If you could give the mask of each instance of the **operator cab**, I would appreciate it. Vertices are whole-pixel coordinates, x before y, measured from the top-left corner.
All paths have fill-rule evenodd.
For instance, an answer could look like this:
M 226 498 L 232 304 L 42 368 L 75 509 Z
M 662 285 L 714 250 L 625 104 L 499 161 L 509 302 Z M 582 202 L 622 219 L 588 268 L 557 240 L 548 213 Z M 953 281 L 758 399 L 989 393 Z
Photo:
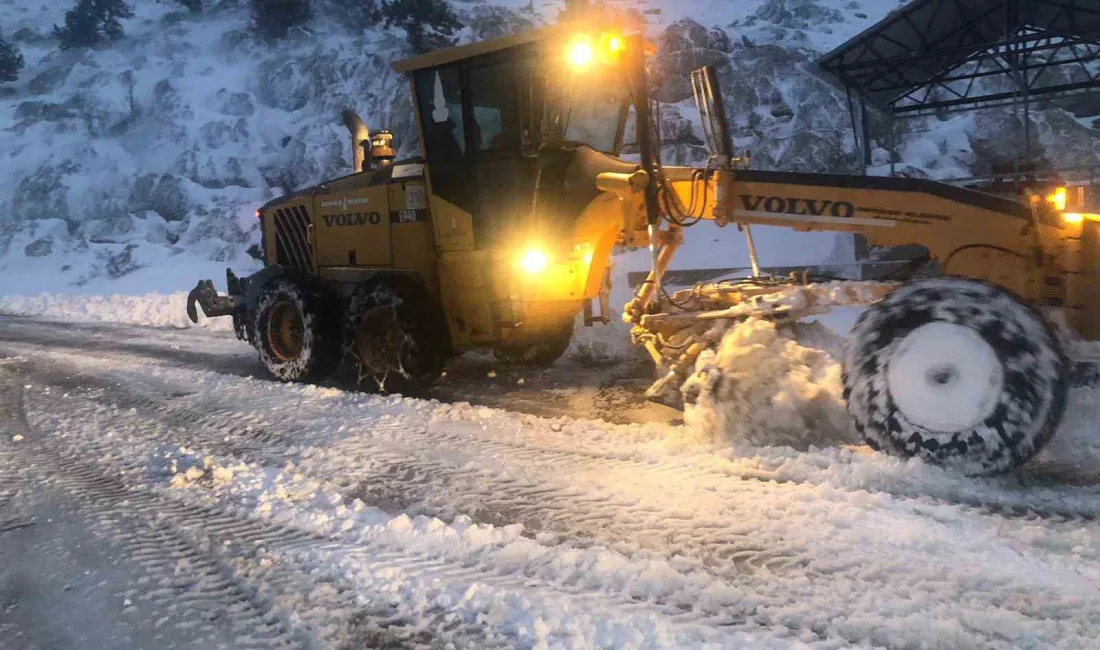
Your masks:
M 565 88 L 552 53 L 561 47 L 545 30 L 529 35 L 502 38 L 426 55 L 394 64 L 395 71 L 410 73 L 419 120 L 422 154 L 427 159 L 432 193 L 471 215 L 475 249 L 492 248 L 524 229 L 537 228 L 541 237 L 565 234 L 582 209 L 597 193 L 596 174 L 606 171 L 633 171 L 636 165 L 615 159 L 621 148 L 629 104 L 626 84 L 620 80 L 597 88 Z

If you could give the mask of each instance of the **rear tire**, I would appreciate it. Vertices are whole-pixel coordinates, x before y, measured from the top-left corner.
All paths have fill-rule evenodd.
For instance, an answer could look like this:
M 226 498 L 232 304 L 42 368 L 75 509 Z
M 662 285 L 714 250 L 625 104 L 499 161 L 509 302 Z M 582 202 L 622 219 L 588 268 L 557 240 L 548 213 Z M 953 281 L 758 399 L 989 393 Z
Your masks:
M 343 334 L 345 345 L 344 355 L 359 387 L 366 390 L 410 396 L 421 396 L 439 379 L 449 354 L 449 343 L 440 312 L 435 302 L 419 282 L 411 278 L 397 276 L 367 283 L 355 290 L 344 317 Z
M 498 360 L 507 364 L 534 367 L 544 367 L 552 365 L 566 352 L 571 343 L 574 331 L 574 321 L 570 320 L 567 325 L 557 332 L 538 341 L 518 346 L 503 346 L 494 350 L 494 354 Z
M 854 325 L 845 355 L 843 372 L 844 396 L 856 426 L 871 447 L 903 458 L 918 457 L 928 462 L 974 476 L 1006 471 L 1025 463 L 1049 441 L 1061 420 L 1067 398 L 1069 366 L 1050 327 L 1040 314 L 997 285 L 972 279 L 948 277 L 915 281 L 905 285 L 865 311 Z
M 333 326 L 331 315 L 325 314 L 320 299 L 309 294 L 300 284 L 286 278 L 279 278 L 270 282 L 261 290 L 256 306 L 254 323 L 255 343 L 261 362 L 273 376 L 283 381 L 319 380 L 332 375 L 340 365 L 340 344 L 338 328 Z

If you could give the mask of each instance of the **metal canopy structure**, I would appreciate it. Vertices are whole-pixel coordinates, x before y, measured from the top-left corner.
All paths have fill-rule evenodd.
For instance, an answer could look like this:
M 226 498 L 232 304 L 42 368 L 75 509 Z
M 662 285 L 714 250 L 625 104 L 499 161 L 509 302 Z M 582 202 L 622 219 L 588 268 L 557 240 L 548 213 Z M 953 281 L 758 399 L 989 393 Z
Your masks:
M 1024 127 L 1028 128 L 1027 112 L 1036 100 L 1100 90 L 1100 0 L 915 0 L 889 14 L 875 25 L 819 59 L 818 68 L 846 89 L 862 162 L 870 161 L 867 104 L 885 111 L 891 119 L 891 140 L 895 118 L 1008 106 L 1024 111 Z M 1029 135 L 1025 133 L 1022 145 L 1026 160 Z

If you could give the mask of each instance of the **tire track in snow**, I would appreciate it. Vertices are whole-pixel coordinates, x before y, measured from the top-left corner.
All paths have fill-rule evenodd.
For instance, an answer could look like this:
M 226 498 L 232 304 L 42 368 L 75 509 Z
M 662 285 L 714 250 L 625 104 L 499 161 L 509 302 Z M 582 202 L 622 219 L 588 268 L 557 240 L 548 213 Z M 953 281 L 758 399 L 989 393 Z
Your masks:
M 640 517 L 624 522 L 618 520 L 635 505 L 630 499 L 610 499 L 573 495 L 568 488 L 548 488 L 546 484 L 464 469 L 449 461 L 422 457 L 409 459 L 403 446 L 396 453 L 391 445 L 374 445 L 357 439 L 335 453 L 346 457 L 359 471 L 333 480 L 349 501 L 355 498 L 380 507 L 449 520 L 464 514 L 480 522 L 501 526 L 520 521 L 533 534 L 542 531 L 556 531 L 582 547 L 601 543 L 619 551 L 664 550 L 673 531 L 659 521 L 668 513 L 637 511 Z M 272 431 L 231 409 L 199 409 L 178 403 L 172 398 L 139 393 L 126 386 L 55 369 L 35 369 L 35 378 L 69 390 L 93 387 L 101 393 L 90 397 L 125 408 L 135 408 L 144 414 L 184 428 L 185 445 L 266 465 L 281 465 L 287 447 L 301 441 L 300 436 Z M 578 454 L 479 440 L 472 445 L 477 454 L 495 458 L 503 454 L 527 464 L 582 464 L 581 473 L 612 466 L 619 472 L 646 469 L 651 472 L 675 474 L 677 478 L 693 483 L 715 478 L 709 471 L 660 467 L 601 454 Z M 731 561 L 739 573 L 747 571 L 776 572 L 782 568 L 803 570 L 791 555 L 748 541 L 743 534 L 724 535 L 719 531 L 704 538 L 683 540 L 675 552 L 690 551 L 702 560 L 701 567 L 709 567 L 719 560 Z M 411 431 L 401 420 L 375 425 L 375 434 L 388 431 L 391 438 L 412 434 L 411 446 L 425 448 L 443 441 L 450 448 L 470 447 L 470 440 L 462 436 Z M 764 489 L 750 483 L 748 489 Z
M 489 584 L 501 588 L 512 588 L 527 591 L 533 588 L 524 578 L 511 575 L 489 573 L 477 567 L 456 566 L 443 564 L 437 557 L 415 553 L 391 553 L 380 561 L 371 554 L 376 561 L 370 565 L 382 568 L 397 566 L 410 571 L 427 574 L 432 577 Z M 744 621 L 724 614 L 694 612 L 685 602 L 670 604 L 658 599 L 647 604 L 658 606 L 664 615 L 679 624 L 699 624 L 718 627 L 737 624 Z M 200 446 L 223 452 L 240 451 L 239 447 L 215 438 L 188 437 L 189 431 L 181 431 L 185 445 L 192 448 Z M 568 588 L 564 590 L 575 600 L 595 602 L 611 595 L 588 591 L 583 587 Z M 95 455 L 106 453 L 117 443 L 105 440 L 96 445 L 68 453 Z M 177 410 L 168 406 L 164 411 L 171 411 L 174 420 L 198 413 L 190 410 Z M 639 598 L 632 600 L 628 599 L 620 605 L 629 608 L 646 607 L 644 599 Z M 176 509 L 170 511 L 173 517 L 194 516 L 188 509 Z M 140 398 L 126 403 L 141 403 L 146 406 L 162 403 L 153 401 L 143 402 Z M 121 392 L 116 385 L 108 396 L 117 398 Z M 272 452 L 273 457 L 283 459 L 282 452 Z M 207 526 L 209 521 L 194 522 L 196 526 Z M 138 470 L 137 465 L 122 470 Z M 66 464 L 63 469 L 71 471 L 71 467 Z M 180 440 L 181 435 L 174 435 L 173 439 Z M 228 520 L 234 524 L 239 524 L 238 520 Z M 41 380 L 40 376 L 34 376 L 34 380 Z M 358 555 L 365 554 L 361 549 Z M 116 417 L 124 414 L 117 412 Z M 263 437 L 270 439 L 270 434 Z
M 891 483 L 888 477 L 872 477 L 842 487 L 851 490 L 865 490 L 892 496 L 973 508 L 978 513 L 993 516 L 1026 519 L 1040 518 L 1054 523 L 1072 523 L 1100 519 L 1100 489 L 1095 481 L 1087 478 L 1080 484 L 1092 498 L 1075 500 L 1076 507 L 1068 508 L 1060 497 L 1040 500 L 1028 499 L 1036 493 L 1017 494 L 1012 486 L 993 495 L 988 490 L 972 489 L 976 485 L 992 485 L 995 489 L 1003 484 L 994 478 L 985 483 L 982 479 L 959 477 L 945 473 L 939 480 Z M 166 407 L 149 402 L 153 397 L 145 395 L 132 405 L 136 407 L 152 407 L 177 414 L 185 422 L 197 418 L 250 441 L 273 442 L 281 435 L 262 428 L 237 411 L 209 402 L 202 412 L 186 407 Z M 834 478 L 826 472 L 818 472 L 824 476 L 806 475 L 783 471 L 784 462 L 765 459 L 764 463 L 746 462 L 709 468 L 716 475 L 735 480 L 752 480 L 799 485 L 817 485 Z M 1075 477 L 1066 475 L 1064 468 L 1037 465 L 1031 470 L 1027 469 L 1006 478 L 1009 483 L 1016 480 L 1044 485 L 1053 482 L 1070 485 Z M 155 364 L 166 369 L 197 372 L 221 372 L 207 366 L 205 357 L 198 361 L 191 360 L 192 353 L 166 349 Z M 620 453 L 575 449 L 549 451 L 571 455 L 590 455 L 620 467 L 651 468 L 653 463 L 622 458 Z M 565 414 L 535 404 L 517 403 L 508 406 L 539 417 L 560 417 Z M 123 346 L 113 353 L 101 355 L 91 354 L 109 362 L 126 363 L 120 356 L 131 356 L 135 360 L 149 360 Z M 841 466 L 852 462 L 850 455 L 829 459 L 834 465 Z M 49 335 L 40 344 L 47 347 L 56 337 Z M 238 367 L 230 375 L 251 376 Z M 86 373 L 79 373 L 81 380 L 92 380 Z M 515 446 L 530 449 L 531 445 L 525 442 Z M 223 427 L 221 417 L 234 424 Z M 509 441 L 497 441 L 497 445 L 510 445 Z M 26 335 L 20 330 L 18 339 Z M 70 343 L 66 347 L 81 347 Z M 79 382 L 68 382 L 74 387 Z
M 765 503 L 785 486 L 750 481 L 729 487 L 729 478 L 702 468 L 660 466 L 649 472 L 635 460 L 615 469 L 613 456 L 568 453 L 482 440 L 413 427 L 398 417 L 389 422 L 373 422 L 371 434 L 330 444 L 326 441 L 310 441 L 327 446 L 329 458 L 339 458 L 346 470 L 335 475 L 342 491 L 352 483 L 338 480 L 355 472 L 373 477 L 385 497 L 409 500 L 409 489 L 429 507 L 468 513 L 468 506 L 480 503 L 498 507 L 501 521 L 543 518 L 554 526 L 546 526 L 570 540 L 589 538 L 634 555 L 647 552 L 687 555 L 690 559 L 682 570 L 691 573 L 707 572 L 719 575 L 761 594 L 768 607 L 778 609 L 771 619 L 763 615 L 764 622 L 823 633 L 829 626 L 810 610 L 792 618 L 790 596 L 770 583 L 789 575 L 800 581 L 827 583 L 831 577 L 855 570 L 862 556 L 849 549 L 831 563 L 808 557 L 805 543 L 782 542 L 782 537 L 762 535 L 751 526 L 741 527 L 722 521 L 701 522 L 687 513 L 641 507 L 636 503 L 586 494 L 568 486 L 551 488 L 544 482 L 522 480 L 499 468 L 469 467 L 470 457 L 522 466 L 561 469 L 561 476 L 573 479 L 598 472 L 665 473 L 665 482 L 672 478 L 725 495 L 737 496 Z M 1037 614 L 1030 604 L 1014 605 L 1010 599 L 992 593 L 996 611 L 1029 620 Z M 924 508 L 929 518 L 959 518 L 959 512 L 939 512 L 935 503 L 904 504 L 905 509 Z M 335 466 L 303 458 L 299 470 L 319 477 Z M 174 411 L 172 400 L 149 398 L 162 412 L 191 415 L 201 410 Z M 1073 603 L 1063 603 L 1047 614 L 1058 620 L 1076 614 Z M 295 439 L 291 433 L 265 431 L 264 440 Z M 227 423 L 195 421 L 192 428 L 222 428 Z M 866 632 L 858 629 L 838 636 L 856 641 Z M 298 417 L 308 420 L 313 413 L 304 408 Z M 812 589 L 803 596 L 811 603 L 816 592 Z M 843 608 L 837 614 L 851 616 L 856 612 Z M 708 557 L 700 553 L 711 548 L 719 549 Z M 691 609 L 690 601 L 673 604 Z M 283 423 L 287 431 L 293 431 L 293 423 Z M 269 449 L 281 460 L 282 451 Z M 219 442 L 209 435 L 210 445 Z
M 177 403 L 172 396 L 135 392 L 119 384 L 101 381 L 91 376 L 65 374 L 62 380 L 53 371 L 51 380 L 67 387 L 98 386 L 111 391 L 104 399 L 128 408 L 132 407 L 185 427 L 198 423 L 210 428 L 196 443 L 219 453 L 225 453 L 258 463 L 280 463 L 288 446 L 321 441 L 303 439 L 300 433 L 278 432 L 262 424 L 262 418 L 246 415 L 232 408 L 200 408 Z M 390 437 L 419 438 L 424 449 L 442 441 L 454 448 L 475 448 L 478 455 L 493 457 L 503 456 L 539 465 L 592 461 L 602 468 L 625 471 L 644 470 L 649 473 L 665 474 L 697 483 L 705 479 L 759 481 L 769 485 L 807 485 L 812 481 L 777 480 L 749 472 L 740 472 L 642 461 L 623 457 L 619 454 L 585 450 L 561 451 L 520 442 L 480 439 L 437 431 L 429 432 L 397 423 L 387 426 L 374 425 L 377 431 L 394 430 Z M 431 489 L 417 490 L 418 482 L 406 479 L 391 486 L 385 482 L 373 483 L 380 488 L 373 490 L 363 480 L 354 485 L 342 484 L 341 489 L 364 489 L 371 498 L 406 507 L 415 505 L 408 495 L 410 491 L 425 494 L 459 494 L 470 491 L 456 488 L 463 484 L 495 481 L 497 489 L 488 492 L 508 495 L 509 506 L 528 501 L 531 509 L 540 509 L 555 492 L 539 482 L 528 485 L 517 494 L 515 480 L 496 481 L 491 477 L 455 469 L 452 463 L 419 458 L 410 461 L 403 446 L 398 454 L 389 454 L 385 449 L 358 439 L 349 453 L 361 457 L 363 470 L 377 465 L 379 476 L 431 476 L 439 483 L 446 476 L 445 485 L 424 486 Z M 939 504 L 972 507 L 975 514 L 998 517 L 1012 517 L 1026 520 L 1043 519 L 1050 523 L 1076 524 L 1096 518 L 1100 506 L 1075 510 L 1038 508 L 1022 503 L 1002 505 L 964 499 L 948 500 L 920 494 L 918 498 L 932 505 Z M 500 507 L 496 511 L 505 512 L 529 525 L 539 517 L 524 519 L 519 515 L 530 508 Z M 456 513 L 444 508 L 416 511 L 431 516 L 453 517 Z M 478 519 L 490 523 L 509 523 L 500 518 L 483 516 Z M 910 493 L 881 490 L 888 495 L 909 498 Z M 574 504 L 565 504 L 559 510 L 570 510 Z M 616 510 L 623 504 L 609 504 L 609 508 Z M 537 524 L 530 527 L 536 531 L 543 528 Z M 597 466 L 590 465 L 582 469 L 595 470 Z M 476 510 L 464 514 L 479 515 Z
M 133 488 L 87 464 L 85 455 L 65 449 L 31 427 L 22 408 L 23 379 L 17 376 L 16 381 L 0 391 L 0 429 L 22 437 L 16 450 L 0 449 L 0 457 L 12 470 L 0 474 L 0 490 L 40 490 L 45 487 L 68 494 L 71 502 L 86 511 L 92 534 L 123 546 L 143 578 L 125 594 L 134 600 L 150 601 L 163 616 L 156 625 L 169 620 L 199 627 L 213 644 L 217 625 L 226 624 L 233 648 L 310 648 L 332 636 L 352 647 L 414 648 L 441 645 L 419 622 L 400 615 L 382 599 L 364 604 L 336 577 L 296 568 L 293 562 L 322 548 L 349 555 L 353 552 L 317 535 L 157 497 L 154 493 Z M 449 632 L 447 641 L 468 648 L 496 647 L 481 635 L 481 627 L 439 621 L 435 623 Z M 101 445 L 96 453 L 110 453 L 110 445 Z
M 640 623 L 651 625 L 655 615 L 663 620 L 659 626 L 672 625 L 687 629 L 689 637 L 694 629 L 708 629 L 707 636 L 720 638 L 735 631 L 723 632 L 723 628 L 739 622 L 724 613 L 702 613 L 680 604 L 675 605 L 640 597 L 631 598 L 601 591 L 582 584 L 548 584 L 496 568 L 448 563 L 433 555 L 416 552 L 393 552 L 392 548 L 382 548 L 380 552 L 367 547 L 349 547 L 343 544 L 319 540 L 310 544 L 329 552 L 338 552 L 358 562 L 367 573 L 374 571 L 391 572 L 395 567 L 418 576 L 420 580 L 477 585 L 511 593 L 508 599 L 536 600 L 541 593 L 553 600 L 566 596 L 573 606 L 590 615 L 583 605 L 591 602 L 594 611 L 618 611 L 623 615 L 637 617 Z M 71 456 L 95 456 L 108 453 L 120 440 L 102 439 L 95 440 L 83 439 L 81 443 L 92 443 L 84 448 L 70 447 L 66 451 L 50 450 L 65 462 Z M 170 516 L 189 522 L 187 529 L 218 530 L 210 526 L 213 515 L 194 512 L 192 507 L 182 506 L 167 510 Z M 430 623 L 445 627 L 451 637 L 469 636 L 446 610 L 422 612 Z M 227 519 L 230 524 L 237 527 L 226 539 L 244 538 L 250 542 L 261 541 L 269 547 L 272 540 L 260 540 L 236 519 Z M 487 636 L 459 646 L 476 648 L 513 647 Z M 137 468 L 134 464 L 129 467 L 115 459 L 109 471 L 125 474 Z M 378 595 L 392 598 L 394 594 L 391 586 Z M 484 631 L 484 625 L 476 621 L 470 625 L 478 631 Z M 116 421 L 126 416 L 126 412 L 116 412 L 112 417 Z M 739 644 L 719 646 L 721 647 L 759 647 L 751 643 L 747 646 Z M 829 647 L 846 647 L 847 643 L 840 642 Z M 39 405 L 35 412 L 42 413 L 43 405 Z M 162 501 L 157 507 L 166 510 Z M 209 544 L 217 547 L 216 539 Z M 385 645 L 396 648 L 402 645 Z
M 186 348 L 163 341 L 153 342 L 141 340 L 118 339 L 117 334 L 136 335 L 151 332 L 158 334 L 178 335 L 178 330 L 170 328 L 149 328 L 77 324 L 53 331 L 66 324 L 36 321 L 32 322 L 41 331 L 29 331 L 16 327 L 5 328 L 0 320 L 0 341 L 17 341 L 24 346 L 31 346 L 45 352 L 53 349 L 79 351 L 81 355 L 111 361 L 131 359 L 135 362 L 153 362 L 166 368 L 204 372 L 211 371 L 234 376 L 273 381 L 253 354 L 241 354 L 240 350 L 219 354 L 197 349 L 194 341 L 183 339 Z M 640 396 L 645 386 L 621 387 L 616 382 L 637 379 L 639 368 L 634 368 L 627 371 L 604 376 L 599 386 L 591 396 L 591 404 L 583 404 L 582 409 L 602 413 L 608 421 L 620 424 L 629 424 L 638 420 L 626 413 L 646 406 L 646 402 Z M 547 402 L 547 392 L 496 394 L 492 391 L 481 391 L 473 400 L 480 405 L 523 412 L 543 417 L 569 417 L 579 411 L 571 400 L 559 397 Z M 484 377 L 484 369 L 470 375 L 480 364 L 472 364 L 476 367 L 461 368 L 459 374 L 468 375 L 456 385 L 449 383 L 439 385 L 431 392 L 434 398 L 447 402 L 468 401 L 476 380 Z M 317 385 L 345 389 L 352 385 L 351 377 L 339 375 L 316 383 Z M 207 337 L 209 342 L 226 343 L 228 337 Z M 79 330 L 79 337 L 72 337 L 73 329 Z

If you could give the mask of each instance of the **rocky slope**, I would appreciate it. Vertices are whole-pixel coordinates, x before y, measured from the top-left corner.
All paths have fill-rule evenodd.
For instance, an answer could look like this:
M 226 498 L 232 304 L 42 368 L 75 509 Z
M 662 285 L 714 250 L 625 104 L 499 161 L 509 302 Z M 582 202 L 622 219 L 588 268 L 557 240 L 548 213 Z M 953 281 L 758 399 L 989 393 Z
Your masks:
M 0 88 L 0 149 L 5 160 L 0 177 L 0 293 L 42 286 L 86 290 L 167 265 L 252 265 L 247 251 L 258 239 L 252 214 L 258 202 L 350 169 L 350 147 L 338 119 L 341 108 L 354 107 L 371 126 L 394 130 L 403 155 L 416 150 L 406 83 L 390 71 L 387 63 L 408 53 L 399 33 L 380 29 L 353 31 L 322 1 L 318 19 L 274 48 L 258 43 L 248 33 L 249 16 L 241 0 L 223 0 L 195 16 L 173 2 L 132 2 L 135 16 L 124 22 L 125 39 L 93 50 L 60 51 L 49 34 L 71 4 L 68 0 L 0 0 L 0 28 L 22 50 L 28 65 L 19 81 Z M 870 25 L 899 4 L 897 0 L 751 0 L 742 2 L 621 0 L 615 5 L 644 17 L 661 50 L 653 63 L 654 85 L 663 104 L 661 120 L 665 163 L 696 163 L 705 157 L 686 74 L 705 62 L 718 65 L 736 147 L 750 151 L 755 167 L 836 172 L 854 171 L 853 144 L 844 96 L 806 69 L 816 57 Z M 1005 155 L 1009 115 L 993 114 L 909 123 L 899 147 L 905 172 L 936 177 L 966 175 Z M 561 3 L 519 4 L 474 0 L 453 5 L 469 26 L 461 35 L 465 42 L 553 21 Z M 1036 118 L 1037 145 L 1059 153 L 1061 164 L 1097 158 L 1097 138 L 1077 115 L 1054 109 Z M 875 163 L 886 165 L 886 151 L 878 147 Z

